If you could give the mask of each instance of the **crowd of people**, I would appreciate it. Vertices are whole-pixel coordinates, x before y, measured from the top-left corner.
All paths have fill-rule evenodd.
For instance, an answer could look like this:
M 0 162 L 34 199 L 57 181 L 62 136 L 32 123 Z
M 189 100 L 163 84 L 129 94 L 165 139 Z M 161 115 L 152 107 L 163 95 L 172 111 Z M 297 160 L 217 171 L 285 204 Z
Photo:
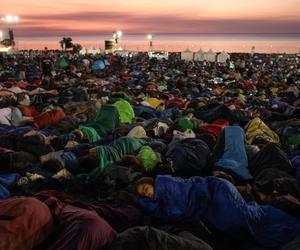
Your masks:
M 14 55 L 0 54 L 0 249 L 90 250 L 94 249 L 121 250 L 143 249 L 260 250 L 266 249 L 295 250 L 300 248 L 300 59 L 297 55 L 259 54 L 231 54 L 231 59 L 224 63 L 182 61 L 179 54 L 172 53 L 168 60 L 151 58 L 144 52 L 124 57 L 112 54 L 84 55 L 46 51 L 40 52 L 24 51 Z

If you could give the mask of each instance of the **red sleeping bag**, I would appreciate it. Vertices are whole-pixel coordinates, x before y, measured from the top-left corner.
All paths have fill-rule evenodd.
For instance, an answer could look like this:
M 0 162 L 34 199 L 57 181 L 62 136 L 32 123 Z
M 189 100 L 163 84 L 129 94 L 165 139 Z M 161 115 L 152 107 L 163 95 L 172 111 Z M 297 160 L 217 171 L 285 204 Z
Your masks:
M 47 128 L 63 119 L 66 115 L 65 114 L 62 110 L 52 110 L 50 111 L 49 111 L 42 113 L 34 118 L 34 125 L 38 128 Z
M 203 134 L 210 134 L 217 138 L 221 132 L 225 127 L 229 126 L 229 122 L 227 120 L 223 119 L 217 119 L 217 120 L 210 124 L 201 126 L 198 128 L 198 132 L 200 135 Z
M 52 228 L 52 217 L 49 208 L 44 203 L 34 198 L 20 197 L 17 198 L 0 201 L 0 249 L 11 250 L 17 250 L 21 249 L 25 250 L 29 250 L 42 243 L 51 232 Z

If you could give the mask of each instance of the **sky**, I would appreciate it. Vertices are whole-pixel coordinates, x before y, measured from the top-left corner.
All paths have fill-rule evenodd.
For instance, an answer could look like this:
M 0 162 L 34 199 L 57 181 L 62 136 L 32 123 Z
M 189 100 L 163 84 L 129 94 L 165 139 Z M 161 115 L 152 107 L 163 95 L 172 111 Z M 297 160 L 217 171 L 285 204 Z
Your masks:
M 38 36 L 60 36 L 110 34 L 116 30 L 121 30 L 125 33 L 132 34 L 145 34 L 174 33 L 178 34 L 195 33 L 300 33 L 300 0 L 176 0 L 79 0 L 9 0 L 1 4 L 0 15 L 19 15 L 20 22 L 14 25 L 19 36 L 33 37 Z M 0 28 L 7 28 L 6 24 L 2 22 Z

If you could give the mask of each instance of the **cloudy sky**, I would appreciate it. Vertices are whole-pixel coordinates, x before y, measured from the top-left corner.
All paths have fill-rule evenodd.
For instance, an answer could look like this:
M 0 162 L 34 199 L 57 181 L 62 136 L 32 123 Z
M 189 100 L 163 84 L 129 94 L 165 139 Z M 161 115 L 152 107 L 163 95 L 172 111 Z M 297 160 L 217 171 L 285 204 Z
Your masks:
M 49 36 L 72 35 L 96 35 L 100 33 L 110 33 L 115 30 L 122 30 L 127 33 L 135 34 L 154 33 L 300 33 L 300 0 L 154 0 L 148 1 L 142 0 L 30 0 L 8 0 L 0 7 L 0 15 L 3 16 L 7 14 L 20 16 L 20 22 L 16 27 L 20 36 Z M 1 22 L 1 27 L 5 28 L 5 24 Z

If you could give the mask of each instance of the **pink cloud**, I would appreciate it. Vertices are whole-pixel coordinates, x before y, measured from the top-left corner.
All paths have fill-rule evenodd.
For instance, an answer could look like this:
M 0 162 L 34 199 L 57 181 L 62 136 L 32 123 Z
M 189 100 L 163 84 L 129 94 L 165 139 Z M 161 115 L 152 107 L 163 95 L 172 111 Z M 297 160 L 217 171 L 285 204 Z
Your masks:
M 137 34 L 148 32 L 157 33 L 300 33 L 300 20 L 292 19 L 287 19 L 281 18 L 280 20 L 270 19 L 251 19 L 247 18 L 243 19 L 233 19 L 186 18 L 174 15 L 142 15 L 130 13 L 99 11 L 101 12 L 81 12 L 65 14 L 39 15 L 27 15 L 22 17 L 23 21 L 17 26 L 17 31 L 20 36 L 71 35 L 90 35 L 110 33 L 117 29 L 123 29 L 126 33 Z

